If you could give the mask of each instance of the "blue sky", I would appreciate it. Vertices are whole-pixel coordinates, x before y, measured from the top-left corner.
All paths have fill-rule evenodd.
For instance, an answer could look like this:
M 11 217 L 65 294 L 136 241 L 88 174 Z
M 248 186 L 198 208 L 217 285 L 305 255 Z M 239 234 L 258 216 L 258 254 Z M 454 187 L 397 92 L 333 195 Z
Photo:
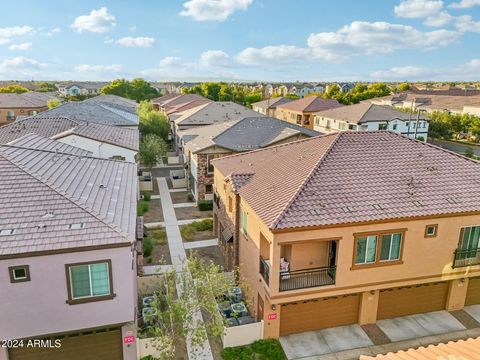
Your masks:
M 266 0 L 179 0 L 51 1 L 19 0 L 4 2 L 1 7 L 3 13 L 13 14 L 0 22 L 0 79 L 89 80 L 108 80 L 119 77 L 144 77 L 150 80 L 220 80 L 305 81 L 363 80 L 380 81 L 411 80 L 480 80 L 480 0 Z

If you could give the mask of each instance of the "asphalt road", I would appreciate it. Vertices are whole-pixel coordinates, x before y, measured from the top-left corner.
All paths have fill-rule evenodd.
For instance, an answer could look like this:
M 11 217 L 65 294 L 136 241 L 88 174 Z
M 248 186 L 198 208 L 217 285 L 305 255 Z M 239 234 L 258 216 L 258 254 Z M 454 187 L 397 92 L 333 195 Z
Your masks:
M 428 142 L 433 144 L 444 148 L 461 154 L 463 155 L 465 153 L 466 149 L 470 148 L 476 156 L 480 156 L 480 146 L 476 145 L 468 145 L 450 141 L 446 140 L 433 139 L 429 139 Z

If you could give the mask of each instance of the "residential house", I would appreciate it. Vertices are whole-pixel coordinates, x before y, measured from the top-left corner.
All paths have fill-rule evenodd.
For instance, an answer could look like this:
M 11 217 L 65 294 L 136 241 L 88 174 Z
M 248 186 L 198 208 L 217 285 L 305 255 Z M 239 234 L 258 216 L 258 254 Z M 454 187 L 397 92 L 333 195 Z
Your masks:
M 72 120 L 65 117 L 32 117 L 11 124 L 0 127 L 0 144 L 11 144 L 17 140 L 31 134 L 39 135 L 46 138 L 58 140 L 60 144 L 67 144 L 77 148 L 86 150 L 98 158 L 124 160 L 130 162 L 136 162 L 139 149 L 139 134 L 138 130 L 120 126 L 113 126 L 77 120 Z
M 276 107 L 275 113 L 275 117 L 281 120 L 300 125 L 308 128 L 313 129 L 314 123 L 313 119 L 316 112 L 344 106 L 334 99 L 326 99 L 316 96 L 310 96 L 305 98 L 296 100 L 282 104 Z
M 311 130 L 270 117 L 257 116 L 244 118 L 240 120 L 229 121 L 206 126 L 192 128 L 181 132 L 181 137 L 184 160 L 187 170 L 187 182 L 192 193 L 197 200 L 204 199 L 213 200 L 213 167 L 210 160 L 224 156 L 253 150 L 300 139 L 320 135 L 315 131 Z
M 288 95 L 288 90 L 287 86 L 286 86 L 282 84 L 274 88 L 274 96 L 279 97 L 285 96 Z
M 64 96 L 78 96 L 76 95 L 92 96 L 99 95 L 101 90 L 105 86 L 109 84 L 105 82 L 98 83 L 92 82 L 77 82 L 75 83 L 68 83 L 56 84 L 57 87 L 60 94 Z
M 18 94 L 4 93 L 0 93 L 0 126 L 6 124 L 10 123 L 15 121 L 18 116 L 22 117 L 34 115 L 48 109 L 47 105 L 48 101 L 55 98 L 54 96 L 44 93 L 27 92 L 27 93 Z
M 117 107 L 119 106 L 130 112 L 136 112 L 138 104 L 135 100 L 125 98 L 120 96 L 108 94 L 102 94 L 85 100 L 84 102 L 90 103 L 93 102 L 112 106 Z
M 175 117 L 170 116 L 169 118 L 172 124 L 172 129 L 175 149 L 180 156 L 183 152 L 181 141 L 181 132 L 187 129 L 235 120 L 239 120 L 248 117 L 256 117 L 262 115 L 248 108 L 233 102 L 226 101 L 228 102 L 210 102 L 187 110 L 177 114 Z
M 301 98 L 303 98 L 314 92 L 314 87 L 311 85 L 304 85 L 304 86 L 297 88 L 296 95 L 300 97 Z
M 439 310 L 458 310 L 467 305 L 480 304 L 480 162 L 392 132 L 374 131 L 370 132 L 340 132 L 214 160 L 214 227 L 218 238 L 233 237 L 236 258 L 241 278 L 245 279 L 252 293 L 253 302 L 250 310 L 265 323 L 264 337 L 276 338 L 290 334 L 352 324 L 372 324 L 379 320 Z
M 271 98 L 254 103 L 252 103 L 252 109 L 255 111 L 264 115 L 275 117 L 275 111 L 277 106 L 290 102 L 293 99 L 281 97 L 277 97 L 275 98 Z
M 161 97 L 154 99 L 151 101 L 155 110 L 159 111 L 165 115 L 169 115 L 173 113 L 180 112 L 189 109 L 189 108 L 212 102 L 213 101 L 202 96 L 195 94 L 168 94 Z
M 400 111 L 392 107 L 383 105 L 377 105 L 369 103 L 361 103 L 353 105 L 345 106 L 319 112 L 314 115 L 314 129 L 323 132 L 333 132 L 349 130 L 360 131 L 390 130 L 410 137 L 426 141 L 428 136 L 429 118 L 419 113 L 415 115 L 402 111 Z
M 136 342 L 137 273 L 136 260 L 136 208 L 138 189 L 136 164 L 127 162 L 94 158 L 62 145 L 60 149 L 66 152 L 25 148 L 17 144 L 0 146 L 0 203 L 2 207 L 0 222 L 0 300 L 1 306 L 0 339 L 23 341 L 24 346 L 0 347 L 0 359 L 74 359 L 129 360 L 137 359 Z M 44 346 L 27 346 L 29 340 L 43 341 Z
M 328 91 L 329 88 L 334 85 L 337 85 L 343 93 L 345 93 L 351 90 L 355 87 L 355 84 L 350 82 L 340 82 L 336 83 L 331 83 L 327 85 L 326 84 L 325 91 Z

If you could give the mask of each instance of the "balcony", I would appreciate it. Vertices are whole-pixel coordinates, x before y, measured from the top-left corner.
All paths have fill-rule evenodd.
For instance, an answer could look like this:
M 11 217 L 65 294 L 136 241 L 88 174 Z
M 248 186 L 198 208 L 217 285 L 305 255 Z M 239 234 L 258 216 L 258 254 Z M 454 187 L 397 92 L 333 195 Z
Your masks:
M 260 258 L 260 273 L 262 276 L 266 284 L 269 285 L 269 276 L 270 268 L 268 260 L 264 259 L 261 256 Z
M 454 259 L 452 267 L 454 268 L 470 266 L 480 265 L 480 247 L 479 249 L 465 250 L 461 250 L 459 249 L 455 250 L 454 255 Z
M 330 285 L 335 284 L 335 277 L 336 267 L 324 267 L 322 268 L 317 268 L 285 272 L 280 272 L 280 278 L 279 291 L 286 291 Z

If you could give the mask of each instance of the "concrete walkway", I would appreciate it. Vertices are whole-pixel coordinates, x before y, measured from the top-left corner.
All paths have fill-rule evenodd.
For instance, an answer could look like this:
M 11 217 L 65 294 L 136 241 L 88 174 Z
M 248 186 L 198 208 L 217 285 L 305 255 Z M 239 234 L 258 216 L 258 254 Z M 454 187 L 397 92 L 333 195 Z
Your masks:
M 173 207 L 176 208 L 181 208 L 192 207 L 196 207 L 197 205 L 197 203 L 193 202 L 189 202 L 187 203 L 181 203 L 173 204 Z
M 169 249 L 173 266 L 185 270 L 186 262 L 187 258 L 180 231 L 179 226 L 174 209 L 167 183 L 165 177 L 159 177 L 157 180 L 162 207 L 166 232 L 167 236 Z M 190 338 L 186 339 L 188 355 L 191 360 L 213 360 L 213 356 L 208 339 L 199 346 L 194 348 Z M 193 317 L 193 321 L 199 326 L 203 326 L 203 319 L 200 312 L 196 312 Z M 177 291 L 180 292 L 182 291 L 181 287 L 177 284 Z M 194 352 L 195 356 L 191 356 Z
M 212 246 L 217 246 L 218 244 L 218 239 L 216 238 L 214 239 L 188 242 L 184 243 L 184 248 L 187 249 L 193 249 Z
M 174 189 L 169 189 L 168 191 L 173 193 L 176 192 L 182 192 L 187 191 L 187 188 L 178 188 Z

